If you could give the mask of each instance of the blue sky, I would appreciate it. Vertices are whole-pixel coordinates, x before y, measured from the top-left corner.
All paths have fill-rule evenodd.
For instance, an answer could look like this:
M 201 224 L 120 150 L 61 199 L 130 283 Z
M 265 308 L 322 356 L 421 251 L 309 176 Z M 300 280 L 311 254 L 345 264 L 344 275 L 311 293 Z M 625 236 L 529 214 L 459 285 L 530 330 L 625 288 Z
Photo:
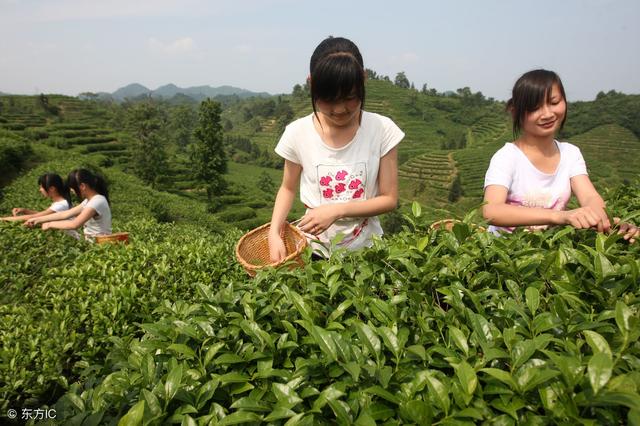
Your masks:
M 135 81 L 153 89 L 170 82 L 183 87 L 197 85 L 231 85 L 255 91 L 286 93 L 307 77 L 309 57 L 318 42 L 328 35 L 345 36 L 359 44 L 367 67 L 392 78 L 402 70 L 418 89 L 425 83 L 441 92 L 467 86 L 494 98 L 506 99 L 515 79 L 527 70 L 542 67 L 557 71 L 562 77 L 570 100 L 591 100 L 600 91 L 616 90 L 628 93 L 640 93 L 640 0 L 554 0 L 522 1 L 491 0 L 429 1 L 354 1 L 236 0 L 232 1 L 174 0 L 0 0 L 0 91 L 12 93 L 62 93 L 74 95 L 84 91 L 111 91 Z

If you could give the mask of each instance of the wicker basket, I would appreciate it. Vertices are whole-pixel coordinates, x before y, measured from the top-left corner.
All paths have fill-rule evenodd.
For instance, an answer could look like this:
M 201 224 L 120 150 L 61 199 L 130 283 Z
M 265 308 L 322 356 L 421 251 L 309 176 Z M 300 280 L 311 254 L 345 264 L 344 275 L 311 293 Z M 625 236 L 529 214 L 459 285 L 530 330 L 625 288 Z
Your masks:
M 456 223 L 463 223 L 459 220 L 455 219 L 444 219 L 435 222 L 430 225 L 430 229 L 444 229 L 451 232 L 453 228 Z M 483 232 L 486 230 L 484 227 L 473 224 L 470 225 L 478 231 Z
M 236 246 L 236 257 L 238 261 L 244 268 L 251 277 L 255 276 L 257 270 L 267 267 L 273 267 L 293 260 L 292 267 L 299 267 L 304 266 L 301 255 L 307 245 L 307 240 L 304 234 L 297 228 L 289 223 L 285 223 L 281 232 L 281 236 L 285 244 L 287 255 L 282 261 L 273 263 L 270 260 L 268 237 L 270 226 L 270 222 L 245 234 L 238 242 Z
M 127 232 L 112 233 L 114 234 L 95 236 L 95 243 L 99 244 L 108 243 L 121 243 L 128 244 L 129 238 L 129 233 Z

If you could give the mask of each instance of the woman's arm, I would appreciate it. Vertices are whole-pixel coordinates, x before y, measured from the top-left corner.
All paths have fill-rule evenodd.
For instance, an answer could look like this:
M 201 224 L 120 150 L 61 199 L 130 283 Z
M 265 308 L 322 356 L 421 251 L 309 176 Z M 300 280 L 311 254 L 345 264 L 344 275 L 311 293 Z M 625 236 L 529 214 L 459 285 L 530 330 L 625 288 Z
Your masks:
M 12 210 L 12 214 L 13 216 L 24 215 L 30 215 L 38 212 L 37 211 L 25 208 L 13 208 Z
M 299 227 L 302 231 L 317 235 L 323 232 L 333 224 L 337 219 L 352 217 L 369 217 L 378 215 L 392 210 L 397 207 L 398 197 L 397 154 L 397 148 L 393 148 L 384 156 L 380 160 L 378 176 L 378 195 L 371 199 L 363 201 L 354 201 L 345 203 L 327 204 L 310 210 L 304 215 L 299 224 Z
M 282 226 L 286 219 L 294 201 L 299 183 L 302 167 L 298 164 L 285 160 L 283 179 L 275 200 L 268 238 L 269 242 L 270 256 L 272 262 L 276 262 L 281 260 L 286 257 L 286 249 L 280 235 Z
M 484 196 L 483 217 L 491 224 L 497 226 L 525 226 L 538 225 L 561 224 L 562 222 L 558 211 L 548 209 L 519 206 L 507 204 L 508 189 L 501 185 L 488 185 L 485 189 Z
M 7 221 L 25 221 L 31 218 L 44 216 L 56 213 L 55 211 L 49 208 L 43 211 L 25 214 L 17 216 L 12 216 L 0 218 L 0 220 Z
M 84 206 L 80 204 L 68 210 L 52 214 L 45 216 L 28 219 L 25 223 L 25 225 L 30 227 L 46 222 L 64 220 L 69 218 L 75 216 L 79 215 L 83 210 Z
M 90 207 L 85 207 L 76 217 L 71 220 L 48 221 L 42 224 L 42 230 L 55 229 L 59 229 L 63 230 L 72 229 L 77 229 L 84 225 L 88 220 L 95 216 L 96 210 Z
M 597 209 L 591 206 L 585 206 L 578 209 L 563 211 L 558 211 L 550 209 L 519 206 L 510 205 L 506 203 L 508 191 L 506 187 L 499 185 L 489 185 L 485 189 L 483 212 L 483 217 L 491 224 L 497 226 L 521 226 L 544 225 L 563 225 L 568 224 L 578 228 L 588 228 L 602 226 L 602 219 Z

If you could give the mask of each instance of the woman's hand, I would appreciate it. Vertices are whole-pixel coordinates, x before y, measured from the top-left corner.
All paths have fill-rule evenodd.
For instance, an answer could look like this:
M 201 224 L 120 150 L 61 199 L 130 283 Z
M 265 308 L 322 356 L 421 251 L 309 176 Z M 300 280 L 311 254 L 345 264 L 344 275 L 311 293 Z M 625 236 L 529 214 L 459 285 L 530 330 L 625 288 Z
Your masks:
M 25 209 L 23 208 L 13 208 L 12 210 L 12 214 L 13 216 L 17 216 L 23 214 L 23 213 Z
M 310 209 L 307 212 L 301 219 L 297 227 L 304 232 L 314 235 L 319 235 L 328 229 L 335 221 L 341 217 L 339 204 L 335 204 L 331 205 L 325 205 Z
M 595 228 L 600 232 L 606 232 L 610 230 L 611 225 L 607 215 L 603 208 L 590 206 L 584 206 L 576 209 L 558 212 L 560 217 L 560 224 L 568 224 L 579 229 Z
M 53 229 L 52 226 L 51 226 L 53 222 L 46 222 L 42 224 L 42 230 L 46 230 Z
M 40 220 L 39 222 L 38 218 L 30 218 L 24 222 L 24 226 L 31 228 L 35 227 L 36 225 L 40 224 Z
M 614 218 L 614 223 L 619 226 L 618 231 L 619 234 L 623 234 L 623 238 L 631 243 L 634 243 L 636 238 L 640 237 L 640 228 L 630 223 L 621 223 L 619 218 Z
M 274 263 L 282 261 L 287 255 L 286 248 L 284 242 L 280 236 L 277 232 L 270 232 L 268 236 L 268 241 L 270 257 L 271 262 Z

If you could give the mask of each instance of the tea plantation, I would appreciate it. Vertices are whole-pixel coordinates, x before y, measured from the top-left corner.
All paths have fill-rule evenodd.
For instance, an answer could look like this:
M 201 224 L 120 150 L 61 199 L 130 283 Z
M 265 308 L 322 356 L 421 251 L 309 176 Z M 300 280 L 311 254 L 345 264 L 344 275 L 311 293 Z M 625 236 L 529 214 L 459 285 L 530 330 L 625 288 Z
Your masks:
M 83 165 L 102 171 L 110 184 L 115 231 L 129 231 L 129 245 L 93 245 L 53 232 L 0 222 L 0 424 L 13 424 L 5 415 L 9 409 L 54 409 L 57 418 L 37 424 L 110 425 L 359 424 L 511 425 L 516 424 L 640 424 L 640 243 L 629 245 L 618 236 L 558 227 L 541 233 L 518 232 L 500 239 L 481 231 L 478 213 L 469 208 L 480 202 L 482 177 L 491 154 L 509 138 L 509 131 L 495 104 L 466 117 L 453 98 L 404 97 L 397 87 L 377 80 L 368 100 L 372 110 L 388 111 L 408 131 L 400 169 L 404 217 L 401 230 L 376 241 L 373 248 L 355 253 L 338 252 L 330 261 L 311 261 L 306 252 L 304 269 L 262 271 L 252 280 L 234 260 L 234 245 L 244 231 L 267 220 L 273 193 L 266 182 L 276 186 L 281 172 L 251 164 L 230 163 L 231 192 L 220 197 L 215 213 L 190 187 L 155 190 L 129 173 L 130 132 L 117 124 L 118 109 L 51 95 L 45 109 L 31 97 L 12 97 L 12 112 L 0 114 L 1 215 L 18 206 L 47 207 L 36 188 L 37 176 L 50 170 L 62 174 Z M 639 150 L 636 129 L 609 121 L 577 133 L 570 139 L 580 146 L 612 214 L 640 223 L 640 183 L 637 179 L 638 156 L 621 155 Z M 233 123 L 235 135 L 250 134 L 259 145 L 272 144 L 279 124 L 260 116 L 258 133 L 246 123 Z M 449 232 L 428 227 L 434 219 L 454 215 L 465 218 Z M 183 152 L 171 166 L 174 177 L 189 172 Z M 455 203 L 449 200 L 451 184 L 458 178 L 463 195 Z M 230 119 L 241 115 L 241 104 L 225 110 Z M 290 98 L 295 112 L 305 111 L 304 101 Z M 464 148 L 446 148 L 451 141 L 461 144 L 464 137 Z
M 135 194 L 136 181 L 110 171 L 109 178 L 123 181 L 112 190 L 116 227 L 132 232 L 129 246 L 95 246 L 62 235 L 4 223 L 0 226 L 2 303 L 0 392 L 2 409 L 29 407 L 54 407 L 59 421 L 68 424 L 286 424 L 426 424 L 528 423 L 635 424 L 640 420 L 640 250 L 638 244 L 630 246 L 614 234 L 609 236 L 566 228 L 537 233 L 518 233 L 500 239 L 476 230 L 471 216 L 451 232 L 430 230 L 417 204 L 405 231 L 377 242 L 374 248 L 354 254 L 340 253 L 330 261 L 308 262 L 304 270 L 263 272 L 252 280 L 233 261 L 233 247 L 241 232 L 214 233 L 201 226 L 160 223 L 124 194 Z M 640 186 L 636 184 L 608 194 L 611 208 L 625 216 L 640 212 Z M 6 188 L 3 211 L 9 202 L 31 202 L 25 191 L 38 169 Z

